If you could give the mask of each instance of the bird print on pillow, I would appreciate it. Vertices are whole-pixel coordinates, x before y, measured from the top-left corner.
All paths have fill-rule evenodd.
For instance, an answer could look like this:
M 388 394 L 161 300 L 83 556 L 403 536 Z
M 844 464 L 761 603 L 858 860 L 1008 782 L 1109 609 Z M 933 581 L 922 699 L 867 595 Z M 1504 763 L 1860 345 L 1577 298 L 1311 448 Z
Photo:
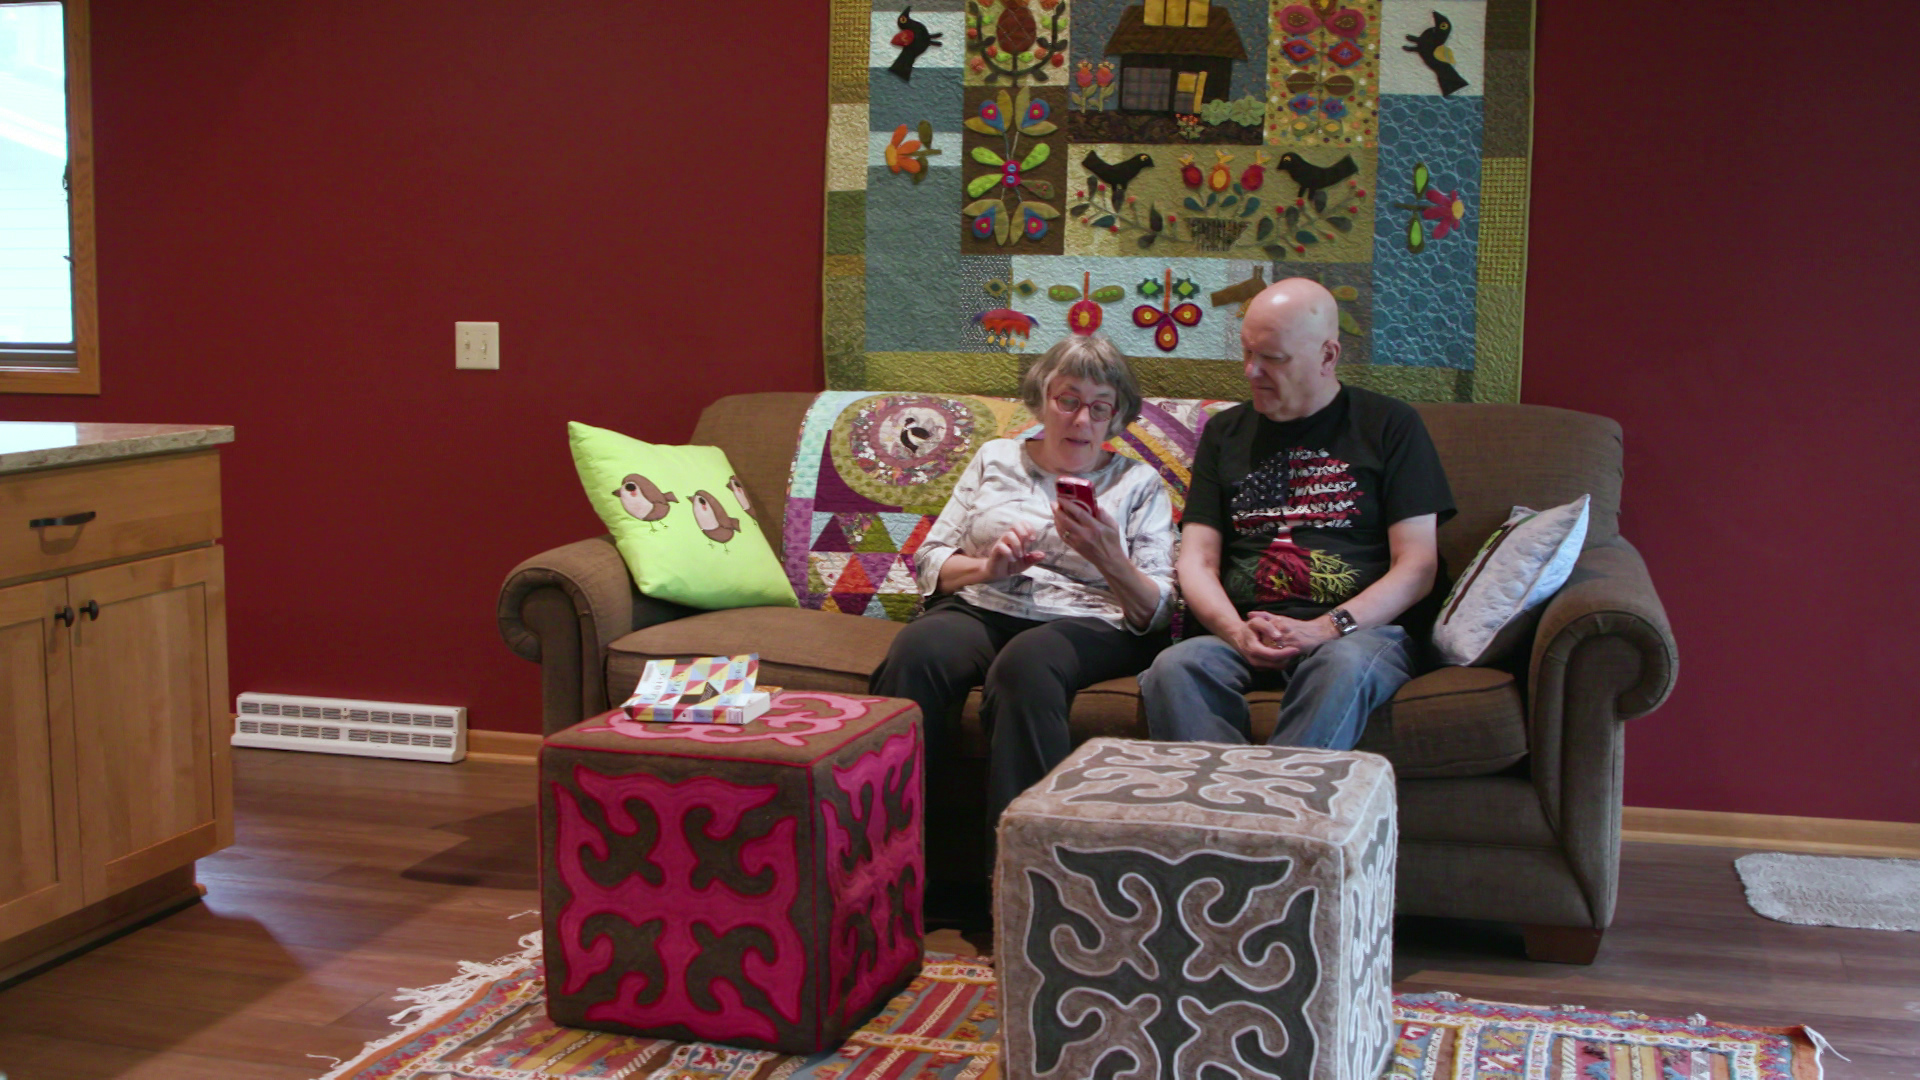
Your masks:
M 699 490 L 691 497 L 690 505 L 694 518 L 702 533 L 711 541 L 724 545 L 733 539 L 739 531 L 740 522 L 729 515 L 716 498 L 705 490 Z
M 638 474 L 629 474 L 612 494 L 619 498 L 623 507 L 629 515 L 654 528 L 667 516 L 671 504 L 679 501 L 672 492 L 663 492 L 653 482 Z
M 744 512 L 751 514 L 753 510 L 743 484 L 737 476 L 730 476 L 727 483 L 728 490 L 732 493 Z

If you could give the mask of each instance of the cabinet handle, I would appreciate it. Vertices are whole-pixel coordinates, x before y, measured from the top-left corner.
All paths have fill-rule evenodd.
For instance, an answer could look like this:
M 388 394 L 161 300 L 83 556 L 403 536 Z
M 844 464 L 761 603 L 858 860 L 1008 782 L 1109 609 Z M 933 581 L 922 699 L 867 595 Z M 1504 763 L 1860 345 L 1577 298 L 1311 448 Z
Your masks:
M 57 610 L 54 617 L 64 625 L 70 627 L 76 622 L 76 614 L 74 610 L 71 606 L 63 606 L 61 609 Z
M 100 608 L 96 600 L 90 599 L 87 603 L 82 606 L 80 610 L 86 614 L 90 620 L 97 620 L 100 613 Z
M 97 511 L 87 511 L 56 517 L 30 519 L 29 528 L 38 529 L 50 527 L 73 526 L 82 525 L 91 521 L 97 517 Z

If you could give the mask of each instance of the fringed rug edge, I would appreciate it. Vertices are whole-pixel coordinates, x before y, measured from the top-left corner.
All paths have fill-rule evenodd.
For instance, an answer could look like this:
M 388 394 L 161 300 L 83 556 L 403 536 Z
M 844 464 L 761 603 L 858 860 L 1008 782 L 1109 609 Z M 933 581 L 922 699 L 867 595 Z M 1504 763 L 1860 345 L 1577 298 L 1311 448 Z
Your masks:
M 1790 1072 L 1794 1080 L 1824 1080 L 1824 1067 L 1821 1060 L 1823 1053 L 1830 1053 L 1844 1061 L 1851 1061 L 1836 1049 L 1819 1031 L 1807 1025 L 1795 1025 L 1783 1027 L 1728 1023 L 1710 1020 L 1704 1013 L 1694 1013 L 1684 1018 L 1684 1022 L 1695 1027 L 1719 1026 L 1780 1036 L 1787 1040 L 1791 1048 Z M 1602 1011 L 1571 1004 L 1532 1005 L 1466 996 L 1453 991 L 1433 991 L 1419 994 L 1395 994 L 1395 1016 L 1405 1007 L 1417 1007 L 1422 999 L 1537 1011 L 1576 1012 L 1593 1012 L 1612 1017 L 1643 1020 L 1680 1018 L 1661 1018 L 1634 1010 Z
M 486 963 L 460 961 L 458 976 L 438 985 L 398 990 L 392 998 L 410 1004 L 387 1018 L 401 1028 L 384 1038 L 366 1043 L 354 1057 L 336 1066 L 317 1080 L 350 1080 L 352 1074 L 392 1047 L 439 1024 L 524 966 L 539 962 L 542 956 L 541 932 L 535 930 L 518 939 L 519 951 Z M 1823 1053 L 1847 1060 L 1819 1031 L 1804 1025 L 1781 1027 L 1720 1023 L 1724 1026 L 1781 1036 L 1792 1046 L 1790 1068 L 1793 1080 L 1824 1080 Z M 1407 1006 L 1417 1007 L 1421 998 L 1534 1011 L 1591 1011 L 1582 1006 L 1565 1004 L 1542 1006 L 1470 997 L 1453 992 L 1441 991 L 1423 994 L 1395 995 L 1395 1013 Z M 1631 1009 L 1602 1014 L 1623 1019 L 1653 1020 L 1653 1016 Z M 1717 1023 L 1697 1012 L 1685 1018 L 1686 1024 L 1702 1027 Z
M 360 1052 L 322 1076 L 317 1080 L 347 1080 L 356 1071 L 397 1044 L 439 1024 L 448 1016 L 466 1007 L 500 980 L 542 958 L 541 932 L 537 930 L 524 935 L 516 941 L 521 951 L 501 957 L 490 963 L 459 961 L 459 975 L 443 983 L 425 987 L 399 989 L 392 995 L 394 1000 L 410 1004 L 388 1017 L 389 1022 L 400 1026 L 399 1030 L 381 1039 L 366 1043 Z

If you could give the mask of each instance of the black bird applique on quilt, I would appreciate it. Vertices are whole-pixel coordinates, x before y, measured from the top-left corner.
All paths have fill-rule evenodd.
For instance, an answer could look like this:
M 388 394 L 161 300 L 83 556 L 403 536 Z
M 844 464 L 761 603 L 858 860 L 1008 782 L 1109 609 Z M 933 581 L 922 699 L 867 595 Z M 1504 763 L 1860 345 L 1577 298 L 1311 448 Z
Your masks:
M 1403 51 L 1415 52 L 1437 78 L 1439 88 L 1443 96 L 1449 96 L 1468 85 L 1468 81 L 1454 68 L 1455 58 L 1447 44 L 1451 31 L 1451 22 L 1439 12 L 1432 12 L 1434 25 L 1417 36 L 1406 34 L 1406 39 L 1414 44 L 1403 46 Z
M 1288 152 L 1280 156 L 1275 163 L 1275 168 L 1287 174 L 1299 188 L 1295 197 L 1304 197 L 1313 192 L 1330 187 L 1357 174 L 1360 169 L 1350 153 L 1328 167 L 1315 165 L 1294 153 Z
M 1095 152 L 1089 151 L 1083 162 L 1089 174 L 1108 185 L 1112 190 L 1112 206 L 1117 211 L 1123 208 L 1125 191 L 1142 170 L 1155 166 L 1152 157 L 1143 152 L 1118 163 L 1108 163 Z
M 896 19 L 901 31 L 890 40 L 892 44 L 901 47 L 901 52 L 888 69 L 893 74 L 906 81 L 910 81 L 915 62 L 930 47 L 942 47 L 941 34 L 931 32 L 927 26 L 911 17 L 911 6 L 906 6 Z

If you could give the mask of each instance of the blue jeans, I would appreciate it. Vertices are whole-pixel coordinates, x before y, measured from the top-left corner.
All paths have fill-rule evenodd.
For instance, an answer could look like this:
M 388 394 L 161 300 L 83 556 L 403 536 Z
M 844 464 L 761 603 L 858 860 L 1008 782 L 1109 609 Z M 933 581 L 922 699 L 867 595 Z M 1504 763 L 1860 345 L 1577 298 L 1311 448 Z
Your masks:
M 1372 710 L 1389 700 L 1413 675 L 1407 633 L 1397 625 L 1364 629 L 1322 645 L 1281 671 L 1254 670 L 1231 644 L 1211 635 L 1186 639 L 1160 653 L 1148 670 L 1139 676 L 1151 737 L 1161 741 L 1251 743 L 1250 710 L 1244 696 L 1249 690 L 1286 687 L 1278 723 L 1269 745 L 1348 750 L 1358 742 Z

